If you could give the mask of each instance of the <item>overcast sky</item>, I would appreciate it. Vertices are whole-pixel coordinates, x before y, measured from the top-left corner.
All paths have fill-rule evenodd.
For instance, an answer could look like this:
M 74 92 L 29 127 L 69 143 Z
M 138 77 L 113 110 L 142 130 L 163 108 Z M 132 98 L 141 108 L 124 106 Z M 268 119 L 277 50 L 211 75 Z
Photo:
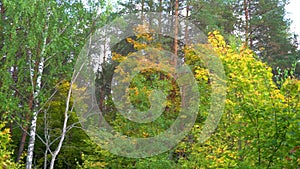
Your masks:
M 300 36 L 300 0 L 290 0 L 290 4 L 286 7 L 287 13 L 288 11 L 288 16 L 293 22 L 291 26 L 291 31 L 294 32 Z

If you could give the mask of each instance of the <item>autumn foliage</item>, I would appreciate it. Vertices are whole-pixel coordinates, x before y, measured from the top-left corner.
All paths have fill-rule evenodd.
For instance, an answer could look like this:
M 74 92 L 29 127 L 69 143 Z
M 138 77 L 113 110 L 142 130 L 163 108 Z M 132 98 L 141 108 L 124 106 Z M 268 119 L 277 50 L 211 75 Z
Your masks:
M 195 124 L 187 136 L 173 149 L 163 154 L 145 159 L 128 159 L 110 154 L 100 148 L 95 155 L 85 156 L 85 167 L 92 165 L 88 163 L 89 159 L 96 159 L 101 156 L 106 158 L 98 158 L 101 162 L 99 166 L 105 168 L 114 166 L 132 168 L 162 167 L 183 168 L 294 168 L 300 167 L 300 152 L 299 145 L 300 135 L 299 130 L 300 94 L 300 81 L 291 77 L 284 79 L 284 83 L 280 88 L 274 83 L 271 67 L 259 60 L 252 50 L 245 45 L 232 41 L 228 43 L 218 31 L 208 33 L 208 43 L 191 46 L 184 46 L 182 51 L 185 63 L 189 65 L 198 84 L 198 89 L 201 94 L 198 116 Z M 217 56 L 222 62 L 225 70 L 227 90 L 225 111 L 217 128 L 209 139 L 203 143 L 199 142 L 203 125 L 208 115 L 211 100 L 210 96 L 212 92 L 211 81 L 215 73 L 208 69 L 207 61 L 203 59 L 205 54 Z M 180 97 L 176 94 L 169 96 L 167 105 L 171 111 L 165 112 L 164 120 L 160 119 L 148 125 L 135 124 L 119 116 L 112 122 L 117 130 L 130 136 L 141 137 L 150 137 L 160 133 L 172 124 L 172 120 L 180 107 L 174 106 L 175 102 L 180 103 Z M 153 86 L 165 88 L 166 93 L 178 90 L 175 84 L 170 81 L 171 77 L 163 76 L 154 76 L 157 70 L 149 70 L 137 76 L 129 89 L 131 94 L 131 101 L 142 110 L 149 108 L 148 96 Z M 128 38 L 127 42 L 133 44 L 135 49 L 142 50 L 150 46 L 165 50 L 157 40 L 155 35 L 137 31 L 137 39 Z M 114 60 L 122 62 L 127 57 L 114 53 Z M 202 52 L 196 52 L 200 48 Z M 137 60 L 137 64 L 142 60 Z

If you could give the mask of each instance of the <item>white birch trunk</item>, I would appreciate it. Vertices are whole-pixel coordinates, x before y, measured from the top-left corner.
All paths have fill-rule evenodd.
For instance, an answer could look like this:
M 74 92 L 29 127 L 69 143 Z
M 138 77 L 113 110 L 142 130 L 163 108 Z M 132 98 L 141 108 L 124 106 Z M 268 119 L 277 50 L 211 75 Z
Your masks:
M 28 146 L 28 151 L 26 165 L 26 169 L 30 169 L 32 168 L 33 154 L 35 142 L 36 131 L 36 127 L 38 112 L 39 103 L 38 96 L 40 92 L 42 76 L 44 68 L 44 59 L 42 56 L 40 63 L 39 62 L 38 74 L 35 88 L 34 97 L 34 106 L 33 110 L 32 119 L 31 123 L 29 137 L 30 135 Z
M 72 92 L 73 80 L 70 85 L 66 102 L 66 106 L 64 114 L 64 121 L 63 125 L 62 132 L 59 143 L 57 147 L 53 153 L 52 152 L 52 157 L 50 165 L 50 169 L 53 169 L 54 167 L 55 162 L 56 158 L 60 151 L 64 140 L 67 132 L 67 126 L 69 115 L 68 115 L 70 103 L 71 95 Z
M 33 95 L 34 103 L 32 118 L 29 135 L 29 139 L 28 146 L 26 164 L 26 169 L 30 169 L 32 168 L 33 156 L 34 147 L 35 143 L 36 131 L 36 127 L 37 119 L 39 108 L 39 101 L 38 97 L 41 89 L 42 81 L 42 77 L 44 69 L 45 60 L 44 55 L 46 47 L 48 33 L 50 13 L 48 13 L 48 8 L 47 11 L 47 15 L 44 35 L 43 38 L 43 44 L 42 49 L 40 55 L 40 60 L 38 64 L 38 68 L 37 72 L 34 72 L 31 68 L 30 79 L 34 80 L 33 77 L 35 73 L 37 76 L 35 84 L 32 80 L 32 86 L 34 83 L 35 85 L 34 87 L 33 85 L 34 93 Z M 35 60 L 36 63 L 39 60 Z
M 56 158 L 59 153 L 61 149 L 66 135 L 69 130 L 73 128 L 71 126 L 68 130 L 67 122 L 68 124 L 69 114 L 68 114 L 70 107 L 70 103 L 72 91 L 72 87 L 78 76 L 82 69 L 84 65 L 83 63 L 80 68 L 77 72 L 73 74 L 69 89 L 68 94 L 66 101 L 66 106 L 64 114 L 64 121 L 62 129 L 62 133 L 60 137 L 59 143 L 57 147 L 53 153 L 52 153 L 50 149 L 49 150 L 52 156 L 52 158 L 50 164 L 50 169 L 53 169 L 54 167 L 55 162 Z M 73 108 L 72 106 L 71 111 Z
M 44 115 L 44 121 L 45 129 L 44 127 L 45 139 L 45 144 L 46 148 L 44 154 L 44 169 L 47 169 L 47 161 L 49 146 L 49 142 L 50 138 L 48 130 L 48 122 L 47 117 L 47 113 L 45 110 Z

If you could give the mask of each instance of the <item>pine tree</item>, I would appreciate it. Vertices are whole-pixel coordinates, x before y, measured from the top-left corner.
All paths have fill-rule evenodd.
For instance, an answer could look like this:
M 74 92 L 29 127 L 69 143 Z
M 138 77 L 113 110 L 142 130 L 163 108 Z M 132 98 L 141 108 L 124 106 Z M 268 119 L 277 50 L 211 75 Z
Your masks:
M 237 28 L 237 32 L 242 32 L 241 36 L 246 42 L 249 47 L 257 53 L 259 58 L 269 64 L 273 67 L 273 73 L 278 73 L 274 71 L 277 66 L 282 69 L 291 68 L 292 64 L 297 60 L 297 56 L 295 55 L 297 48 L 293 42 L 292 36 L 289 32 L 290 21 L 285 18 L 286 13 L 285 8 L 289 1 L 283 0 L 239 0 L 236 4 L 235 10 L 238 15 L 243 17 L 239 19 L 236 23 Z

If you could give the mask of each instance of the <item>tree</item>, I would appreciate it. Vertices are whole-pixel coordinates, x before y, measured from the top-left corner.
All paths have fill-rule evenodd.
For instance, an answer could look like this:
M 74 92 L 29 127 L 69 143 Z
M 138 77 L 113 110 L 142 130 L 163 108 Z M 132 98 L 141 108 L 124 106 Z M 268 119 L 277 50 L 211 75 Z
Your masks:
M 228 90 L 226 102 L 226 107 L 221 121 L 217 129 L 210 139 L 202 144 L 194 144 L 190 141 L 184 141 L 178 147 L 177 151 L 186 155 L 178 159 L 180 163 L 187 168 L 200 167 L 212 167 L 216 168 L 233 167 L 242 168 L 248 166 L 256 166 L 266 168 L 271 167 L 278 167 L 282 168 L 295 166 L 295 164 L 289 164 L 276 157 L 281 157 L 285 156 L 287 149 L 291 149 L 298 144 L 292 140 L 286 134 L 295 128 L 293 121 L 297 119 L 293 113 L 297 108 L 288 109 L 289 106 L 286 101 L 290 99 L 284 96 L 272 80 L 272 76 L 271 68 L 264 63 L 256 59 L 254 53 L 244 45 L 235 43 L 226 44 L 223 37 L 216 31 L 209 34 L 209 41 L 223 62 L 227 77 L 227 82 Z M 203 73 L 203 69 L 195 64 L 195 77 L 202 79 L 208 79 L 211 74 Z M 198 122 L 191 132 L 195 139 L 198 140 L 202 124 Z M 187 57 L 187 61 L 191 63 L 198 63 L 194 56 L 193 49 L 189 49 Z M 291 142 L 289 146 L 283 143 L 288 141 Z M 294 119 L 287 123 L 286 119 Z M 296 86 L 293 90 L 298 90 Z M 299 101 L 293 101 L 294 104 Z
M 139 25 L 135 30 L 136 34 L 123 40 L 104 51 L 104 57 L 96 74 L 95 87 L 97 102 L 103 116 L 115 131 L 131 137 L 146 138 L 155 136 L 167 130 L 178 116 L 181 100 L 185 99 L 184 95 L 180 96 L 180 88 L 171 76 L 154 68 L 141 71 L 130 82 L 128 89 L 128 100 L 137 111 L 145 112 L 151 108 L 151 92 L 158 89 L 166 96 L 166 106 L 162 114 L 157 120 L 150 123 L 136 123 L 119 114 L 112 96 L 112 80 L 114 73 L 122 73 L 122 67 L 117 67 L 134 53 L 143 51 L 149 59 L 155 60 L 155 54 L 165 50 L 176 53 L 180 59 L 174 61 L 176 65 L 188 64 L 191 69 L 198 84 L 197 89 L 201 94 L 199 103 L 195 103 L 199 110 L 195 125 L 178 146 L 162 154 L 148 158 L 136 159 L 120 157 L 110 153 L 94 143 L 82 130 L 73 108 L 72 90 L 86 90 L 82 88 L 71 87 L 73 83 L 71 75 L 76 58 L 88 35 L 118 15 L 112 13 L 113 9 L 102 0 L 85 4 L 79 0 L 62 1 L 58 0 L 35 1 L 0 0 L 0 104 L 0 121 L 7 121 L 6 125 L 0 123 L 0 168 L 10 168 L 25 167 L 22 163 L 25 149 L 28 145 L 27 168 L 74 168 L 77 162 L 78 168 L 225 168 L 248 168 L 253 165 L 262 168 L 299 168 L 299 152 L 299 102 L 300 84 L 293 73 L 299 68 L 295 62 L 300 56 L 288 32 L 289 21 L 284 19 L 286 0 L 228 0 L 224 1 L 184 0 L 130 0 L 122 3 L 124 7 L 119 14 L 120 16 L 132 12 L 136 13 L 141 12 L 141 20 L 145 19 L 145 12 L 158 12 L 175 15 L 174 20 L 164 20 L 160 13 L 160 19 L 149 21 L 149 25 L 145 24 Z M 201 133 L 210 108 L 214 72 L 208 69 L 205 60 L 200 58 L 208 53 L 196 53 L 198 48 L 214 52 L 222 60 L 227 76 L 226 82 L 228 86 L 225 111 L 217 129 L 212 132 L 212 137 L 202 144 L 198 143 L 201 138 Z M 182 35 L 187 39 L 191 36 L 187 26 L 183 33 L 175 29 L 180 25 L 177 18 L 184 15 L 185 19 L 191 19 L 200 29 L 208 34 L 209 44 L 200 44 L 189 46 L 178 39 L 163 36 L 166 30 Z M 162 65 L 146 61 L 141 58 L 136 58 L 125 63 L 130 69 L 133 64 L 158 67 Z M 152 23 L 160 26 L 157 34 L 148 29 Z M 212 29 L 219 29 L 223 36 L 217 31 L 211 32 Z M 232 36 L 231 34 L 239 35 L 240 39 Z M 277 85 L 273 82 L 272 78 L 277 80 Z M 167 23 L 171 26 L 160 27 Z M 291 70 L 285 70 L 293 64 Z M 13 148 L 18 149 L 13 154 Z M 13 158 L 20 164 L 15 164 Z M 121 77 L 128 77 L 125 73 Z M 276 70 L 277 65 L 281 71 Z M 161 105 L 159 101 L 156 105 Z
M 290 21 L 285 18 L 286 14 L 285 8 L 289 1 L 283 0 L 273 0 L 269 1 L 261 0 L 244 0 L 242 1 L 237 1 L 235 8 L 237 14 L 244 17 L 237 20 L 236 24 L 238 32 L 242 32 L 246 35 L 242 36 L 246 42 L 249 46 L 258 56 L 262 60 L 272 66 L 274 74 L 277 74 L 276 66 L 282 69 L 291 68 L 293 63 L 294 63 L 300 58 L 296 55 L 297 47 L 293 42 L 293 36 L 289 32 Z
M 186 137 L 173 149 L 163 154 L 145 159 L 130 159 L 113 155 L 90 141 L 86 141 L 96 153 L 84 154 L 82 158 L 84 162 L 80 168 L 136 168 L 180 166 L 182 168 L 224 168 L 228 167 L 243 168 L 251 166 L 266 168 L 294 168 L 299 166 L 298 158 L 299 150 L 298 142 L 299 132 L 298 116 L 299 102 L 299 81 L 295 79 L 287 79 L 280 90 L 272 80 L 273 75 L 270 67 L 255 57 L 255 53 L 244 44 L 234 41 L 227 44 L 224 37 L 217 31 L 209 33 L 209 42 L 211 46 L 207 44 L 198 44 L 203 49 L 214 50 L 223 62 L 227 77 L 227 92 L 226 107 L 221 121 L 216 131 L 214 131 L 211 138 L 203 143 L 198 142 L 201 138 L 203 123 L 208 116 L 212 82 L 211 77 L 215 74 L 208 70 L 205 63 L 199 53 L 195 52 L 195 46 L 185 48 L 185 63 L 190 65 L 198 84 L 201 97 L 199 105 L 200 109 L 195 125 Z M 144 138 L 154 136 L 169 127 L 172 123 L 172 118 L 176 117 L 176 111 L 181 107 L 175 107 L 178 103 L 171 101 L 173 107 L 166 117 L 167 121 L 157 121 L 155 125 L 134 123 L 117 114 L 114 119 L 109 119 L 110 124 L 118 131 L 129 136 Z M 130 87 L 130 93 L 131 103 L 141 110 L 146 110 L 150 107 L 146 98 L 149 97 L 148 91 L 153 87 L 160 87 L 159 84 L 163 84 L 161 79 L 157 82 L 154 76 L 154 70 L 147 70 L 133 78 Z M 144 49 L 154 41 L 155 35 L 143 34 L 136 39 L 128 38 L 127 41 L 140 50 Z M 122 62 L 126 56 L 114 54 L 112 59 Z M 141 61 L 137 58 L 136 63 L 130 62 L 132 64 L 137 64 Z M 161 86 L 165 89 L 174 85 Z
M 193 22 L 195 24 L 199 27 L 200 30 L 207 34 L 209 31 L 214 30 L 219 30 L 225 35 L 234 33 L 235 29 L 234 25 L 237 18 L 237 17 L 234 12 L 234 2 L 229 0 L 222 1 L 222 0 L 209 1 L 203 0 L 191 0 L 190 5 L 190 17 L 189 17 Z
M 32 168 L 33 153 L 35 142 L 37 116 L 43 107 L 51 98 L 53 94 L 55 84 L 71 74 L 76 55 L 79 53 L 80 47 L 83 43 L 86 36 L 89 31 L 85 27 L 89 25 L 93 25 L 94 14 L 97 11 L 87 11 L 80 1 L 65 2 L 55 1 L 21 1 L 3 1 L 0 6 L 6 10 L 2 18 L 4 32 L 2 42 L 1 53 L 5 60 L 1 68 L 1 73 L 5 79 L 1 87 L 4 95 L 8 96 L 8 99 L 4 99 L 5 102 L 12 102 L 4 108 L 11 119 L 21 119 L 16 122 L 21 123 L 22 135 L 19 148 L 17 161 L 22 153 L 25 145 L 27 134 L 29 133 L 28 151 L 26 168 Z

